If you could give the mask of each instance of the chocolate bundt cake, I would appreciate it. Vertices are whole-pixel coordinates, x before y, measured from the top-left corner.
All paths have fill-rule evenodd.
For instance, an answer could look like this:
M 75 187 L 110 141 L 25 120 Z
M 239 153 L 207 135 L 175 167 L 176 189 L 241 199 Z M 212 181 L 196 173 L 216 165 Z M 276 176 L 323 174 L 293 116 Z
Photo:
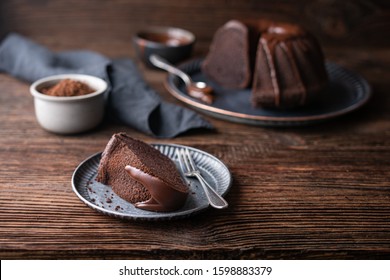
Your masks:
M 222 86 L 229 88 L 243 88 L 251 86 L 252 90 L 251 101 L 253 106 L 258 107 L 290 108 L 305 105 L 326 85 L 328 79 L 325 67 L 324 58 L 320 45 L 313 35 L 298 25 L 272 22 L 263 20 L 257 21 L 250 21 L 243 23 L 232 19 L 218 30 L 213 39 L 209 52 L 202 65 L 202 70 L 210 79 L 214 80 Z M 230 61 L 230 56 L 241 59 L 241 68 L 248 69 L 245 81 L 252 81 L 246 84 L 237 78 L 237 69 L 240 69 L 238 60 Z M 229 49 L 224 45 L 230 45 Z M 232 67 L 235 71 L 229 71 Z M 244 40 L 240 44 L 239 40 Z
M 148 144 L 130 137 L 124 133 L 113 134 L 102 155 L 98 169 L 96 180 L 106 185 L 110 185 L 115 193 L 122 198 L 132 203 L 137 207 L 145 210 L 166 212 L 177 210 L 183 206 L 188 195 L 188 189 L 172 160 Z
M 249 49 L 249 34 L 247 26 L 240 22 L 235 20 L 231 20 L 219 29 L 217 31 L 214 36 L 212 44 L 211 43 L 209 53 L 202 65 L 203 71 L 207 76 L 221 85 L 228 88 L 246 88 L 251 83 L 251 73 L 250 58 L 248 53 Z

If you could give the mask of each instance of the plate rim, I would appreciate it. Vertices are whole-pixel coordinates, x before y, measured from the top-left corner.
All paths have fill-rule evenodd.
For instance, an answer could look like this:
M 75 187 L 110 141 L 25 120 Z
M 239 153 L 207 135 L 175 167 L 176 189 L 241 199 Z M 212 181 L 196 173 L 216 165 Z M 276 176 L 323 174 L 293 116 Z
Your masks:
M 220 119 L 229 119 L 230 121 L 249 124 L 266 125 L 294 125 L 292 124 L 301 125 L 307 123 L 318 122 L 334 118 L 356 110 L 368 102 L 372 94 L 372 89 L 368 81 L 359 74 L 335 63 L 327 61 L 326 64 L 337 68 L 356 77 L 362 85 L 364 94 L 363 97 L 356 102 L 342 109 L 322 114 L 303 116 L 281 117 L 258 115 L 251 115 L 227 110 L 219 108 L 203 103 L 192 98 L 183 92 L 179 90 L 176 86 L 172 85 L 171 81 L 175 76 L 172 74 L 168 73 L 167 77 L 164 81 L 164 86 L 170 93 L 172 95 L 179 100 L 202 112 L 213 116 Z M 196 58 L 179 65 L 180 68 L 197 64 L 200 64 L 204 58 Z
M 134 215 L 127 213 L 119 213 L 113 210 L 107 209 L 99 206 L 91 202 L 82 195 L 77 189 L 75 182 L 76 177 L 79 170 L 84 165 L 89 161 L 96 157 L 101 155 L 104 152 L 100 151 L 93 154 L 89 156 L 79 163 L 75 169 L 72 174 L 71 181 L 73 191 L 80 200 L 89 207 L 103 214 L 127 220 L 173 220 L 185 218 L 199 213 L 206 210 L 212 207 L 207 203 L 196 208 L 188 209 L 184 211 L 174 212 L 176 214 L 172 216 L 172 212 L 155 212 L 157 216 L 150 215 L 154 212 L 149 211 L 145 212 L 145 215 L 141 214 Z M 233 178 L 231 173 L 227 165 L 215 156 L 209 153 L 199 149 L 184 145 L 179 144 L 163 143 L 147 143 L 153 147 L 158 146 L 167 146 L 179 148 L 187 148 L 189 149 L 205 155 L 211 158 L 216 161 L 225 168 L 229 175 L 228 178 L 228 182 L 227 186 L 221 194 L 221 196 L 225 196 L 229 191 L 232 186 L 233 182 Z

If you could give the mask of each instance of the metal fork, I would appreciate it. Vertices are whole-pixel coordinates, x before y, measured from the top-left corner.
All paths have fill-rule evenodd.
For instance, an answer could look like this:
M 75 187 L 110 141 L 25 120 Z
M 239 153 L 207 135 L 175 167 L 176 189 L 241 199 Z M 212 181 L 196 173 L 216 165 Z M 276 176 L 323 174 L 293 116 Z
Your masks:
M 207 182 L 203 177 L 200 172 L 195 163 L 188 149 L 177 149 L 176 152 L 181 168 L 183 172 L 186 177 L 196 177 L 200 183 L 205 193 L 210 205 L 215 208 L 220 209 L 227 208 L 228 204 L 225 199 L 218 194 Z

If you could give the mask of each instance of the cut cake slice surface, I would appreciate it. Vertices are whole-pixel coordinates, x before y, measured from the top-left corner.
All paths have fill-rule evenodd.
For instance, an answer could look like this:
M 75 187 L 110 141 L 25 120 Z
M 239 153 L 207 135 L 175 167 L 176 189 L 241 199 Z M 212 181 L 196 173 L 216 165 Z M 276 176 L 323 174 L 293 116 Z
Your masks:
M 132 203 L 137 207 L 145 210 L 156 211 L 173 211 L 183 206 L 188 195 L 188 189 L 176 167 L 172 160 L 148 144 L 130 137 L 124 133 L 113 134 L 103 153 L 98 169 L 97 181 L 107 185 L 110 185 L 115 193 L 122 198 Z

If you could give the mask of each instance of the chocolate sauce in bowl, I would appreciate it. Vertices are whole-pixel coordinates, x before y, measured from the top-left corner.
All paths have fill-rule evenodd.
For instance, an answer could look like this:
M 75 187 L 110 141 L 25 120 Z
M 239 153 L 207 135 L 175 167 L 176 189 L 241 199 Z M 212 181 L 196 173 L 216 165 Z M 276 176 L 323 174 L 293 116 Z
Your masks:
M 175 36 L 171 34 L 167 33 L 148 33 L 144 32 L 146 33 L 140 33 L 139 36 L 142 39 L 158 43 L 163 44 L 170 46 L 176 46 L 185 45 L 189 43 L 190 43 L 190 39 L 183 36 Z

